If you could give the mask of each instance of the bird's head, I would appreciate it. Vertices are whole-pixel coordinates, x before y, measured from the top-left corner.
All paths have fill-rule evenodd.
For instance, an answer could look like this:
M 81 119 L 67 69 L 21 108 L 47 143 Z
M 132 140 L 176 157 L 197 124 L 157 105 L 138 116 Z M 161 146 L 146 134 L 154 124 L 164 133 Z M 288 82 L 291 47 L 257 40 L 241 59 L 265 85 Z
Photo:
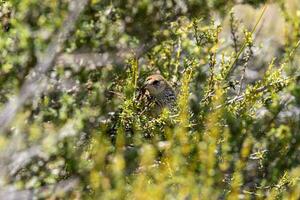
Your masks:
M 144 89 L 149 92 L 150 95 L 156 97 L 160 96 L 165 90 L 166 88 L 170 87 L 167 81 L 160 75 L 152 75 L 148 77 L 147 77 L 144 85 Z

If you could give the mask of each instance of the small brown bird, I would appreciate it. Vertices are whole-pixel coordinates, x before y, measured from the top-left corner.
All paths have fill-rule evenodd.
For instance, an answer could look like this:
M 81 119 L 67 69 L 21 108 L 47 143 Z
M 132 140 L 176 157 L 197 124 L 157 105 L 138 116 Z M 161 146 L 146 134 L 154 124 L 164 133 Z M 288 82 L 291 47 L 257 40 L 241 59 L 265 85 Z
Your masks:
M 147 77 L 143 87 L 142 88 L 141 92 L 143 97 L 146 97 L 146 103 L 152 115 L 156 115 L 160 114 L 163 108 L 167 108 L 171 111 L 175 111 L 174 110 L 176 106 L 176 96 L 175 92 L 170 84 L 161 75 L 157 74 L 155 74 Z

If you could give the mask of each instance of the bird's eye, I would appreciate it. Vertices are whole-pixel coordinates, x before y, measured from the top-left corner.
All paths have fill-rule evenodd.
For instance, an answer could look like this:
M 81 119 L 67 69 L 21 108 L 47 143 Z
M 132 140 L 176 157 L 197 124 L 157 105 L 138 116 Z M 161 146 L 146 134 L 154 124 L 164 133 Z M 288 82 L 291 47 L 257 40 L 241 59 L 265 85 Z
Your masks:
M 156 80 L 155 81 L 154 80 L 152 84 L 155 85 L 159 85 L 159 82 L 160 81 Z

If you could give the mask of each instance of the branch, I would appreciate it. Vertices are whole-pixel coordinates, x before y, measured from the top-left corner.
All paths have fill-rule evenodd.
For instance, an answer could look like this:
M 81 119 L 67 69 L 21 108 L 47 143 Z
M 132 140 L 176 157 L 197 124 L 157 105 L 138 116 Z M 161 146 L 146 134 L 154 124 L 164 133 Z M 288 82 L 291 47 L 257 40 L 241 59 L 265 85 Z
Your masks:
M 243 94 L 238 96 L 237 96 L 229 100 L 223 104 L 221 105 L 216 106 L 214 109 L 216 110 L 221 108 L 227 105 L 229 105 L 235 102 L 239 102 L 243 100 L 244 100 L 245 96 L 245 94 Z M 263 86 L 259 88 L 254 91 L 252 92 L 256 94 L 258 93 L 267 91 L 269 86 Z
M 123 64 L 124 56 L 113 55 L 109 53 L 104 53 L 100 54 L 92 52 L 89 53 L 70 53 L 72 54 L 64 53 L 60 55 L 59 55 L 56 61 L 56 64 L 59 65 L 66 66 L 64 65 L 71 66 L 76 71 L 77 71 L 82 67 L 87 67 L 90 69 L 94 69 L 97 67 L 101 67 L 116 64 Z
M 41 145 L 36 145 L 34 146 L 33 146 L 18 152 L 13 152 L 9 151 L 2 154 L 0 158 L 1 158 L 0 163 L 0 180 L 4 174 L 5 177 L 7 175 L 12 176 L 16 175 L 19 171 L 25 167 L 35 158 L 42 158 L 46 160 L 50 157 L 49 153 L 45 151 Z M 65 138 L 70 137 L 76 136 L 79 132 L 75 129 L 76 121 L 72 121 L 68 123 L 67 123 L 59 130 L 57 134 L 53 135 L 53 145 L 59 145 L 57 144 L 65 139 Z
M 56 60 L 56 65 L 67 66 L 65 65 L 70 66 L 76 71 L 80 70 L 80 68 L 84 67 L 90 69 L 94 69 L 98 67 L 102 67 L 112 65 L 121 65 L 125 64 L 126 59 L 132 56 L 132 52 L 137 58 L 140 58 L 146 53 L 150 50 L 162 40 L 160 40 L 154 39 L 149 42 L 150 43 L 144 44 L 134 49 L 126 48 L 121 49 L 116 53 L 106 53 L 108 52 L 102 53 L 89 52 L 83 53 L 64 53 L 60 54 Z
M 79 181 L 79 179 L 74 177 L 58 182 L 57 184 L 49 185 L 37 189 L 33 189 L 17 190 L 14 186 L 10 186 L 6 187 L 0 189 L 0 199 L 13 200 L 20 200 L 18 199 L 27 200 L 36 199 L 36 197 L 44 198 L 49 197 L 56 197 L 64 194 L 73 190 L 78 185 Z
M 46 86 L 45 81 L 46 77 L 45 74 L 53 65 L 55 60 L 62 50 L 65 42 L 68 38 L 75 27 L 76 22 L 81 13 L 84 9 L 87 4 L 88 0 L 75 0 L 71 1 L 69 7 L 70 11 L 68 16 L 57 35 L 53 38 L 48 47 L 44 55 L 39 57 L 37 65 L 34 68 L 29 74 L 27 79 L 21 88 L 19 94 L 9 100 L 4 106 L 0 113 L 0 122 L 1 126 L 0 129 L 0 133 L 3 133 L 8 127 L 11 122 L 14 118 L 17 112 L 24 104 L 27 100 L 31 98 L 40 94 Z
M 79 68 L 83 67 L 91 69 L 94 69 L 98 67 L 102 67 L 112 65 L 124 65 L 127 58 L 131 57 L 133 53 L 137 59 L 142 57 L 154 47 L 168 38 L 162 34 L 158 34 L 159 38 L 154 36 L 146 42 L 140 41 L 143 43 L 135 48 L 123 47 L 117 50 L 117 52 L 112 52 L 98 53 L 94 52 L 76 53 L 63 53 L 59 55 L 57 59 L 56 64 L 64 66 L 65 65 L 71 66 L 75 71 L 81 69 Z M 170 23 L 178 18 L 182 13 L 177 13 L 172 17 L 163 22 L 158 31 L 162 33 L 163 32 L 170 29 Z

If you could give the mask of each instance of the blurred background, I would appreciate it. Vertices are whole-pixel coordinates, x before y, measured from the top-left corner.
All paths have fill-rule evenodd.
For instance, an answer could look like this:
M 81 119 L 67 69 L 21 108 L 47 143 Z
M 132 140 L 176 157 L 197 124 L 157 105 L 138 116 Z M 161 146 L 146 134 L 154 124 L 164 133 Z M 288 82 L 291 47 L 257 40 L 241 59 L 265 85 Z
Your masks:
M 236 0 L 101 0 L 44 0 L 0 1 L 0 194 L 0 199 L 298 199 L 300 192 L 300 80 L 299 75 L 300 53 L 300 5 L 298 0 L 274 1 Z M 174 117 L 167 112 L 156 118 L 142 114 L 140 110 L 144 106 L 136 98 L 146 77 L 157 72 L 167 79 L 178 94 L 178 113 Z

